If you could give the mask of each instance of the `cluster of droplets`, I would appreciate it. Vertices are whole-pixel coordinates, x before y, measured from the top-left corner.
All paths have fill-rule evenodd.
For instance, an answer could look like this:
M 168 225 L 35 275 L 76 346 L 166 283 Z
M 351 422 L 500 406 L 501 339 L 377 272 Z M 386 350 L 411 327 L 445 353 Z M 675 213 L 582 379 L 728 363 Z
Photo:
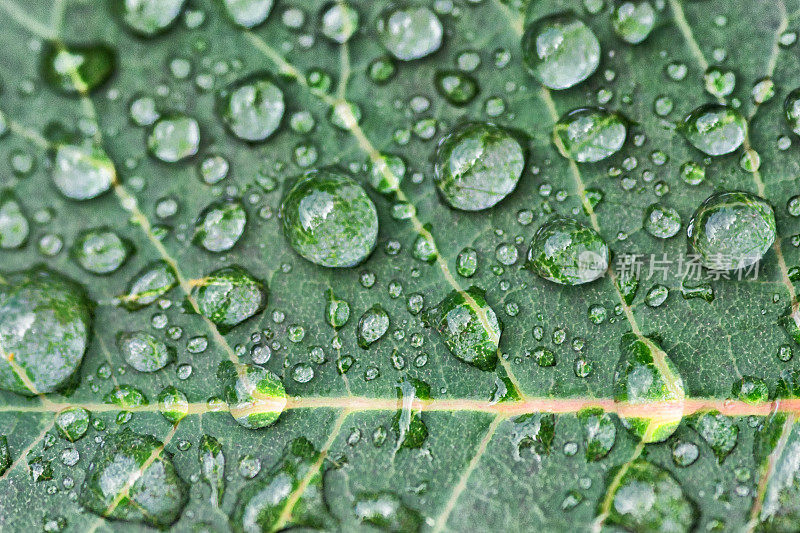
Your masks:
M 362 183 L 394 202 L 390 215 L 397 220 L 417 220 L 416 207 L 402 195 L 409 168 L 402 156 L 381 152 L 365 166 L 316 167 L 316 147 L 298 144 L 293 160 L 307 171 L 287 183 L 278 214 L 285 239 L 299 256 L 323 268 L 353 268 L 366 262 L 378 246 L 380 213 Z M 0 365 L 0 387 L 23 395 L 63 390 L 82 362 L 93 320 L 91 305 L 81 285 L 45 268 L 15 274 L 0 289 L 0 345 L 15 357 Z M 188 489 L 159 440 L 127 430 L 107 437 L 87 471 L 79 502 L 87 509 L 107 517 L 165 527 L 175 523 L 188 499 Z M 464 122 L 443 133 L 434 151 L 433 183 L 442 203 L 459 212 L 490 210 L 514 193 L 533 163 L 526 140 L 515 131 L 490 122 Z M 660 200 L 644 209 L 641 227 L 655 239 L 673 239 L 685 225 L 687 244 L 707 269 L 726 272 L 751 266 L 766 255 L 777 238 L 775 214 L 765 199 L 744 191 L 723 191 L 706 198 L 685 224 L 677 210 Z M 622 425 L 645 443 L 666 441 L 684 418 L 685 390 L 680 373 L 657 339 L 633 332 L 622 337 L 613 386 Z M 485 371 L 495 371 L 504 357 L 499 348 L 504 325 L 482 287 L 454 288 L 436 305 L 426 307 L 422 293 L 404 294 L 401 281 L 388 283 L 390 298 L 405 296 L 409 313 L 437 331 L 443 344 L 457 360 Z M 329 527 L 333 520 L 322 497 L 322 474 L 304 480 L 299 474 L 321 459 L 313 444 L 302 438 L 292 441 L 268 474 L 239 493 L 231 519 L 239 530 L 271 530 L 288 496 L 275 483 L 304 486 L 301 509 L 284 526 Z M 603 57 L 599 40 L 587 23 L 572 14 L 555 14 L 528 23 L 521 40 L 522 62 L 534 78 L 549 90 L 567 90 L 594 76 Z M 523 266 L 545 281 L 568 287 L 592 283 L 607 274 L 613 253 L 595 223 L 582 222 L 573 217 L 550 216 L 532 233 Z M 675 530 L 690 530 L 695 520 L 693 505 L 671 473 L 641 458 L 631 463 L 617 481 L 607 522 L 629 529 L 658 528 L 668 519 Z M 228 133 L 248 146 L 270 140 L 286 121 L 299 134 L 314 130 L 314 116 L 301 110 L 286 118 L 288 104 L 279 79 L 257 72 L 216 91 L 215 111 Z M 282 378 L 265 367 L 273 351 L 265 331 L 250 348 L 251 363 L 223 362 L 217 373 L 221 396 L 209 399 L 208 407 L 226 405 L 238 424 L 252 430 L 274 425 L 288 402 Z M 386 54 L 370 63 L 367 74 L 376 85 L 390 81 L 401 64 L 436 54 L 446 36 L 441 16 L 427 7 L 402 4 L 382 11 L 375 28 Z M 616 156 L 629 141 L 640 147 L 635 125 L 620 112 L 600 107 L 580 107 L 564 113 L 552 127 L 552 143 L 572 165 L 592 165 Z M 240 266 L 225 266 L 191 282 L 190 306 L 223 334 L 264 311 L 269 300 L 268 284 Z M 114 163 L 99 144 L 64 131 L 49 132 L 52 184 L 71 201 L 90 201 L 114 189 L 120 183 Z M 681 164 L 680 179 L 691 187 L 703 184 L 711 158 L 733 153 L 746 144 L 749 125 L 736 104 L 710 103 L 698 106 L 674 127 L 707 159 Z M 145 148 L 158 162 L 174 166 L 195 160 L 204 149 L 206 132 L 197 119 L 183 112 L 161 109 L 152 97 L 139 95 L 129 105 L 131 120 L 145 131 Z M 42 74 L 51 88 L 67 95 L 88 93 L 105 84 L 116 68 L 116 52 L 105 44 L 69 45 L 52 42 L 41 49 Z M 222 254 L 233 249 L 250 228 L 245 200 L 227 194 L 199 211 L 192 230 L 191 242 L 209 253 Z M 70 258 L 90 275 L 109 275 L 120 269 L 135 251 L 133 244 L 109 227 L 83 229 L 69 248 Z M 377 303 L 360 311 L 330 290 L 325 296 L 325 319 L 335 332 L 354 321 L 358 347 L 366 350 L 395 330 L 398 319 Z M 117 303 L 132 310 L 165 305 L 167 294 L 182 283 L 172 263 L 156 260 L 135 273 Z M 387 530 L 419 530 L 424 519 L 392 492 L 356 494 L 353 513 L 363 522 Z M 146 330 L 120 331 L 116 346 L 125 363 L 138 372 L 157 373 L 177 360 L 175 347 Z M 413 401 L 431 399 L 430 385 L 410 378 L 397 384 L 401 408 L 390 423 L 399 447 L 420 448 L 429 434 L 423 413 L 411 408 Z M 132 32 L 148 39 L 167 31 L 186 10 L 183 0 L 139 1 L 117 6 L 122 23 Z M 468 50 L 457 58 L 457 68 L 437 71 L 432 84 L 452 106 L 468 106 L 481 91 L 474 72 L 481 56 Z M 648 39 L 663 6 L 640 0 L 615 3 L 610 15 L 613 32 L 632 46 Z M 722 462 L 737 443 L 738 427 L 729 416 L 703 411 L 685 419 Z M 613 417 L 599 409 L 579 411 L 587 461 L 599 461 L 609 453 L 617 437 Z M 517 454 L 528 449 L 540 456 L 550 453 L 555 425 L 553 414 L 515 417 L 512 432 Z M 18 249 L 27 243 L 32 224 L 18 197 L 6 192 L 0 198 L 0 249 Z M 225 490 L 225 456 L 220 442 L 206 434 L 198 445 L 201 476 L 218 505 Z M 360 29 L 360 12 L 345 4 L 332 3 L 321 12 L 321 34 L 334 43 L 347 43 Z M 222 3 L 233 24 L 250 29 L 264 23 L 273 8 L 273 0 L 226 0 Z M 84 408 L 71 408 L 57 414 L 55 428 L 70 443 L 102 425 Z M 122 383 L 103 396 L 103 402 L 120 407 L 116 422 L 123 424 L 150 401 L 140 389 Z M 639 280 L 621 277 L 614 280 L 621 299 L 610 319 L 603 304 L 590 305 L 587 316 L 593 325 L 619 320 L 636 296 Z M 159 412 L 174 425 L 191 412 L 186 393 L 167 385 L 156 397 Z M 733 71 L 714 65 L 702 75 L 706 92 L 720 101 L 732 95 L 736 81 Z M 211 152 L 196 165 L 201 181 L 212 186 L 226 179 L 231 169 L 227 158 Z M 734 383 L 732 397 L 751 404 L 769 401 L 769 389 L 762 379 L 747 377 Z M 411 247 L 411 256 L 424 263 L 442 261 L 429 225 L 423 225 Z M 363 119 L 359 106 L 339 101 L 331 107 L 330 123 L 350 131 Z M 499 244 L 494 253 L 497 274 L 518 263 L 522 242 Z M 479 251 L 467 247 L 456 257 L 456 273 L 471 279 L 480 268 Z M 671 451 L 676 466 L 688 466 L 699 456 L 696 444 L 675 440 Z M 800 134 L 800 95 L 796 89 L 787 96 L 783 111 L 793 133 Z M 592 371 L 592 362 L 581 355 L 585 340 L 574 337 L 575 375 L 585 379 Z M 665 303 L 671 288 L 657 283 L 647 291 L 643 302 L 654 309 Z M 124 501 L 118 501 L 119 487 L 105 484 L 108 477 L 118 481 L 139 468 L 141 472 Z M 762 79 L 751 90 L 755 105 L 768 101 L 776 91 L 771 79 Z M 680 285 L 684 298 L 714 299 L 710 284 Z M 56 340 L 56 351 L 19 332 L 22 322 L 34 320 L 36 333 Z M 52 479 L 50 465 L 41 456 L 28 461 L 34 481 Z M 314 379 L 314 367 L 303 361 L 286 373 L 299 385 Z M 437 124 L 432 120 L 416 122 L 412 132 L 423 141 L 437 137 Z M 326 94 L 332 82 L 326 73 L 317 70 L 306 77 L 312 89 Z M 543 345 L 530 353 L 541 368 L 556 365 L 555 352 Z M 515 384 L 499 376 L 494 401 L 515 399 Z M 243 477 L 252 478 L 261 470 L 258 459 L 244 455 L 237 466 Z M 586 189 L 582 200 L 589 218 L 603 198 L 602 190 Z M 782 327 L 800 344 L 797 310 L 780 319 Z M 751 173 L 759 170 L 759 155 L 749 148 L 741 155 L 741 166 Z M 164 199 L 155 207 L 159 218 L 169 219 L 178 210 L 174 199 Z M 286 26 L 302 25 L 303 11 L 288 8 L 282 15 Z M 204 353 L 208 339 L 197 335 L 187 340 L 187 352 Z M 301 324 L 287 326 L 288 341 L 299 344 L 307 334 Z M 653 103 L 658 116 L 669 116 L 674 103 L 666 96 Z M 686 65 L 671 62 L 666 72 L 673 81 L 686 77 Z M 346 374 L 356 360 L 346 353 L 336 358 L 337 371 Z M 315 345 L 308 358 L 319 365 L 328 360 L 324 348 Z M 505 103 L 490 98 L 486 115 L 500 116 Z M 580 503 L 582 496 L 573 490 L 562 504 L 565 511 Z M 525 209 L 516 218 L 523 227 L 531 224 L 536 215 Z M 375 274 L 365 269 L 360 278 L 364 288 L 376 284 Z M 551 333 L 554 346 L 565 343 L 566 331 L 559 327 Z M 363 375 L 368 382 L 380 376 L 378 366 L 368 366 Z M 263 190 L 272 191 L 278 186 L 272 178 L 260 177 Z M 73 447 L 61 454 L 63 463 L 77 463 Z M 178 77 L 189 68 L 175 60 L 169 68 Z M 387 436 L 382 425 L 372 437 L 378 447 Z M 790 360 L 793 348 L 783 344 L 777 357 Z M 800 199 L 786 205 L 792 217 L 800 213 Z M 506 65 L 508 51 L 497 51 L 495 65 Z M 626 172 L 637 168 L 635 157 L 621 162 Z M 667 155 L 653 151 L 652 163 L 663 165 Z M 511 318 L 520 311 L 511 301 L 503 310 Z M 0 467 L 8 462 L 8 447 L 2 441 Z M 788 378 L 781 378 L 786 398 L 794 391 Z M 542 342 L 545 329 L 537 324 L 532 338 Z M 165 315 L 152 319 L 157 330 L 166 327 Z M 649 403 L 666 404 L 662 411 L 647 413 Z M 401 354 L 391 356 L 395 368 L 405 368 Z M 401 244 L 386 243 L 386 254 L 397 253 Z M 422 98 L 413 104 L 422 111 L 431 105 Z M 563 452 L 574 456 L 578 446 L 572 442 Z M 112 370 L 103 366 L 97 377 L 108 378 Z M 414 363 L 423 367 L 428 356 L 423 352 Z M 24 369 L 30 384 L 20 377 L 15 364 Z M 282 312 L 273 312 L 273 322 L 283 323 Z M 636 413 L 627 415 L 622 407 L 634 405 Z M 551 195 L 547 184 L 541 185 L 540 195 Z M 153 452 L 159 458 L 151 465 L 145 459 Z M 192 373 L 181 365 L 178 376 Z M 402 131 L 394 139 L 403 146 Z

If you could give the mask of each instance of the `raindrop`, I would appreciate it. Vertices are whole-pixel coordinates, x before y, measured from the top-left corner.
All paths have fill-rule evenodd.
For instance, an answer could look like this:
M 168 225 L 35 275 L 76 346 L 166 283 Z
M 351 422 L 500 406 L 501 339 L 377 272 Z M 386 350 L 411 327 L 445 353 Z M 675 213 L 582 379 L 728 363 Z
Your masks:
M 574 15 L 563 13 L 546 17 L 532 23 L 527 27 L 522 38 L 522 49 L 524 62 L 529 71 L 545 86 L 557 90 L 573 87 L 593 74 L 599 65 L 601 52 L 599 43 L 593 31 Z

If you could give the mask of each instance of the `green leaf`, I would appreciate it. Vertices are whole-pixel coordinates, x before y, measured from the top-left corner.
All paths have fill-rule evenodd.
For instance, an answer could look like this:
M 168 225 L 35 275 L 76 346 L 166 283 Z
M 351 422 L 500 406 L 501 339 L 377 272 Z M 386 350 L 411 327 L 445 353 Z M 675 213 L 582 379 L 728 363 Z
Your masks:
M 294 527 L 341 531 L 793 531 L 798 521 L 797 444 L 800 387 L 793 357 L 800 341 L 800 193 L 797 188 L 800 111 L 800 0 L 624 0 L 518 0 L 375 2 L 364 0 L 48 0 L 0 0 L 0 524 L 9 531 L 111 531 L 154 527 L 179 531 L 270 531 Z

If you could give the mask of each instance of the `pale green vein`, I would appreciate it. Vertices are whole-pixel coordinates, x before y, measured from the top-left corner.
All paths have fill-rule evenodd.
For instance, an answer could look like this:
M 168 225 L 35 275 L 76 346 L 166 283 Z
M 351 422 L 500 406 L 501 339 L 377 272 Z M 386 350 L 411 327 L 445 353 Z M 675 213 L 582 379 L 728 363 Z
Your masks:
M 12 463 L 9 467 L 0 477 L 0 482 L 4 481 L 12 472 L 20 464 L 27 459 L 27 457 L 30 453 L 42 440 L 45 436 L 54 426 L 55 422 L 54 416 L 39 434 L 20 454 Z
M 47 40 L 52 39 L 56 36 L 52 29 L 32 17 L 22 8 L 9 0 L 0 0 L 0 9 L 6 12 L 13 21 L 36 36 Z
M 479 463 L 500 424 L 505 418 L 498 414 L 492 421 L 483 437 L 476 447 L 475 451 L 466 468 L 462 473 L 457 483 L 454 487 L 442 511 L 436 519 L 432 531 L 435 533 L 442 531 L 455 507 L 460 496 L 466 488 L 469 479 Z
M 350 413 L 347 409 L 340 410 L 340 412 L 330 431 L 328 438 L 320 450 L 318 458 L 309 468 L 298 487 L 287 497 L 285 505 L 279 517 L 272 527 L 272 531 L 278 531 L 291 524 L 291 518 L 295 507 L 300 498 L 310 484 L 313 477 L 319 473 L 326 459 L 330 449 L 334 443 Z
M 692 54 L 695 58 L 704 73 L 709 67 L 709 63 L 706 59 L 695 38 L 692 30 L 686 19 L 681 3 L 677 0 L 668 0 L 676 25 L 683 36 Z

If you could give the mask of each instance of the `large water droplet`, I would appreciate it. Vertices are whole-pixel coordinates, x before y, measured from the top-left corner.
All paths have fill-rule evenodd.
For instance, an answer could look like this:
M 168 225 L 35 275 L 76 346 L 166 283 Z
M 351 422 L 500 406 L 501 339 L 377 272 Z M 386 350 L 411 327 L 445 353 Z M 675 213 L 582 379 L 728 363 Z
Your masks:
M 342 2 L 330 3 L 323 11 L 321 15 L 322 23 L 322 32 L 326 37 L 335 42 L 341 44 L 347 42 L 358 29 L 359 25 L 359 14 L 354 8 Z
M 119 334 L 117 338 L 117 345 L 125 361 L 136 370 L 142 372 L 156 372 L 175 359 L 175 350 L 167 346 L 163 341 L 144 331 L 136 332 L 127 332 Z
M 412 533 L 420 531 L 424 521 L 419 512 L 407 506 L 396 494 L 389 492 L 382 492 L 378 493 L 357 493 L 354 503 L 355 514 L 361 522 L 365 523 L 387 532 L 407 532 Z
M 97 197 L 110 189 L 116 180 L 116 170 L 114 164 L 101 147 L 87 140 L 79 144 L 57 144 L 52 155 L 52 180 L 60 192 L 68 198 L 75 200 L 87 200 Z
M 157 396 L 157 401 L 160 413 L 169 423 L 176 424 L 186 417 L 189 411 L 189 403 L 185 394 L 174 386 L 171 385 L 164 388 Z
M 763 531 L 786 532 L 793 531 L 800 520 L 800 488 L 796 480 L 800 477 L 800 425 L 796 421 L 796 416 L 791 421 L 786 412 L 777 412 L 770 416 L 756 435 L 754 441 L 753 454 L 757 465 L 762 469 L 771 468 L 772 475 L 766 478 L 766 485 L 763 490 L 763 502 L 757 518 Z M 797 399 L 800 395 L 800 374 L 795 371 L 781 373 L 776 390 L 776 396 L 781 399 Z
M 70 257 L 85 270 L 94 274 L 103 275 L 112 273 L 119 269 L 127 259 L 133 248 L 129 241 L 122 238 L 110 229 L 99 228 L 84 230 L 79 234 L 70 250 Z
M 168 29 L 180 15 L 186 0 L 126 0 L 116 2 L 112 4 L 119 11 L 123 21 L 130 30 L 139 35 L 147 38 L 152 37 Z
M 471 76 L 460 71 L 454 70 L 445 70 L 436 72 L 434 79 L 435 86 L 439 93 L 450 103 L 455 106 L 464 106 L 471 102 L 479 92 L 479 87 L 477 81 Z
M 378 303 L 368 310 L 360 317 L 357 328 L 357 340 L 358 344 L 361 348 L 366 349 L 375 342 L 382 338 L 388 330 L 390 323 L 390 319 L 388 314 Z
M 620 344 L 621 356 L 615 370 L 613 387 L 615 402 L 625 402 L 618 412 L 623 425 L 647 443 L 663 441 L 675 431 L 683 416 L 685 392 L 682 379 L 677 369 L 668 356 L 654 340 L 631 333 L 623 335 Z M 647 406 L 656 402 L 658 406 Z
M 240 139 L 251 142 L 256 142 L 266 140 L 279 128 L 285 109 L 283 93 L 267 74 L 258 73 L 240 80 L 220 92 L 217 98 L 217 109 L 223 121 L 231 133 Z
M 222 451 L 222 445 L 215 437 L 208 435 L 202 435 L 198 448 L 198 459 L 200 464 L 202 477 L 211 489 L 211 501 L 212 505 L 219 506 L 223 497 L 225 486 L 225 457 Z
M 2 191 L 0 194 L 0 248 L 5 250 L 19 248 L 26 243 L 30 229 L 30 225 L 27 217 L 23 209 L 16 196 L 11 191 Z
M 696 512 L 694 503 L 686 497 L 680 484 L 668 471 L 640 458 L 631 464 L 618 467 L 617 472 L 609 473 L 608 479 L 616 481 L 613 492 L 609 495 L 612 499 L 606 524 L 623 527 L 626 531 L 687 533 L 692 530 L 696 519 Z M 620 468 L 625 470 L 617 482 L 617 474 Z
M 573 87 L 593 74 L 599 65 L 600 57 L 600 45 L 593 31 L 574 15 L 563 13 L 546 17 L 530 24 L 527 28 L 522 38 L 523 59 L 528 70 L 545 86 L 558 90 Z
M 680 231 L 681 223 L 681 218 L 678 212 L 673 208 L 656 203 L 646 208 L 644 215 L 644 227 L 647 232 L 654 237 L 662 239 L 666 239 L 675 235 Z
M 129 283 L 126 295 L 120 297 L 121 304 L 130 310 L 135 310 L 148 306 L 160 298 L 179 283 L 172 267 L 164 261 L 156 261 L 144 267 Z
M 260 429 L 274 424 L 278 419 L 286 404 L 286 395 L 284 387 L 279 377 L 265 368 L 258 365 L 235 364 L 227 361 L 220 364 L 217 375 L 222 383 L 223 395 L 229 406 L 231 415 L 242 426 L 249 429 Z
M 284 529 L 301 529 L 305 527 L 325 530 L 332 528 L 333 524 L 323 496 L 323 472 L 320 468 L 316 473 L 310 474 L 312 467 L 317 461 L 321 461 L 320 454 L 306 438 L 299 437 L 289 443 L 282 457 L 269 470 L 269 474 L 255 482 L 248 484 L 239 494 L 231 516 L 234 531 L 253 532 L 270 531 Z M 284 518 L 283 512 L 293 504 L 291 516 Z
M 152 436 L 135 434 L 127 428 L 119 433 L 109 436 L 90 462 L 79 498 L 81 505 L 99 516 L 131 522 L 141 522 L 154 527 L 164 529 L 173 524 L 180 516 L 188 500 L 188 486 L 179 476 L 172 462 L 172 455 L 163 449 L 163 444 Z
M 583 163 L 588 163 L 600 161 L 618 152 L 622 147 L 625 141 L 627 133 L 627 128 L 621 116 L 601 108 L 578 108 L 561 117 L 554 127 L 553 132 L 556 146 L 564 157 Z
M 88 93 L 99 87 L 110 78 L 116 68 L 116 54 L 112 48 L 104 44 L 74 45 L 65 45 L 61 43 L 47 42 L 43 46 L 41 58 L 41 70 L 43 78 L 53 88 L 63 93 L 70 94 L 83 94 Z
M 684 120 L 679 129 L 693 146 L 707 155 L 716 156 L 727 154 L 732 152 L 742 145 L 747 133 L 747 123 L 743 116 L 735 109 L 719 104 L 704 104 L 692 111 Z
M 223 2 L 228 14 L 235 23 L 246 28 L 252 28 L 264 22 L 268 17 L 273 6 L 274 0 L 225 0 Z
M 71 442 L 75 442 L 84 436 L 88 429 L 90 421 L 90 412 L 84 408 L 78 407 L 70 407 L 56 414 L 55 427 L 59 435 L 63 438 Z
M 431 398 L 431 386 L 420 380 L 413 378 L 403 378 L 396 386 L 398 397 L 401 403 L 401 409 L 393 416 L 392 426 L 398 437 L 397 448 L 420 448 L 428 436 L 428 429 L 423 419 L 422 413 L 418 410 L 412 408 L 415 399 L 426 400 Z
M 647 0 L 636 0 L 616 3 L 612 12 L 611 18 L 614 31 L 622 40 L 632 44 L 638 44 L 645 40 L 649 35 L 655 25 L 656 13 L 651 3 Z
M 268 291 L 266 285 L 252 276 L 249 272 L 238 266 L 229 266 L 215 271 L 203 278 L 193 289 L 192 293 L 196 300 L 200 313 L 217 325 L 221 332 L 226 332 L 260 312 L 267 305 Z
M 456 128 L 442 139 L 437 147 L 434 179 L 440 193 L 445 202 L 456 209 L 471 211 L 486 209 L 493 206 L 511 193 L 516 187 L 525 165 L 524 153 L 520 144 L 509 132 L 490 123 L 467 123 Z
M 454 290 L 428 313 L 433 326 L 437 328 L 446 346 L 455 357 L 482 370 L 493 371 L 497 363 L 497 355 L 502 329 L 495 313 L 485 300 L 485 291 L 477 287 L 473 286 L 465 291 Z
M 695 414 L 687 418 L 687 425 L 696 431 L 709 445 L 720 463 L 729 455 L 737 443 L 739 429 L 735 420 L 729 417 L 722 415 L 717 411 L 712 411 Z
M 328 167 L 317 171 L 312 171 L 300 177 L 284 198 L 281 207 L 284 235 L 296 252 L 313 263 L 328 267 L 348 267 L 358 265 L 371 254 L 377 242 L 378 220 L 376 207 L 361 186 L 342 170 Z
M 437 15 L 426 7 L 405 5 L 391 8 L 383 13 L 377 23 L 378 34 L 385 48 L 396 58 L 403 61 L 409 61 L 421 58 L 431 54 L 438 50 L 442 44 L 443 30 L 442 24 Z
M 577 285 L 590 282 L 602 276 L 608 267 L 609 255 L 608 246 L 597 232 L 571 219 L 555 217 L 539 228 L 532 240 L 528 254 L 528 267 L 545 279 L 564 285 Z
M 759 261 L 770 248 L 777 236 L 775 216 L 771 206 L 762 198 L 746 192 L 719 192 L 706 199 L 694 213 L 687 227 L 687 236 L 692 250 L 698 255 L 702 264 L 711 269 L 724 271 L 747 267 Z
M 350 306 L 348 302 L 337 298 L 331 288 L 326 293 L 327 304 L 326 305 L 325 316 L 326 320 L 330 326 L 337 329 L 342 327 L 349 321 L 350 315 Z
M 193 156 L 198 152 L 200 143 L 200 128 L 198 122 L 193 118 L 180 114 L 167 114 L 158 119 L 151 128 L 147 138 L 147 147 L 152 156 L 165 163 L 176 163 L 187 159 Z
M 244 232 L 247 221 L 247 214 L 241 202 L 237 200 L 224 200 L 226 201 L 215 202 L 206 207 L 199 216 L 195 226 L 195 233 L 193 241 L 209 251 L 217 253 L 229 250 L 236 244 Z
M 800 88 L 793 90 L 788 94 L 784 103 L 784 111 L 785 117 L 790 127 L 795 134 L 800 135 Z
M 52 392 L 68 384 L 82 361 L 87 345 L 92 319 L 89 300 L 82 286 L 59 274 L 42 268 L 9 275 L 5 284 L 0 284 L 0 389 L 27 395 Z
M 598 461 L 607 455 L 614 446 L 616 438 L 616 427 L 611 416 L 599 408 L 585 409 L 577 413 L 577 417 L 581 424 L 584 436 L 586 450 L 585 454 L 587 461 Z

